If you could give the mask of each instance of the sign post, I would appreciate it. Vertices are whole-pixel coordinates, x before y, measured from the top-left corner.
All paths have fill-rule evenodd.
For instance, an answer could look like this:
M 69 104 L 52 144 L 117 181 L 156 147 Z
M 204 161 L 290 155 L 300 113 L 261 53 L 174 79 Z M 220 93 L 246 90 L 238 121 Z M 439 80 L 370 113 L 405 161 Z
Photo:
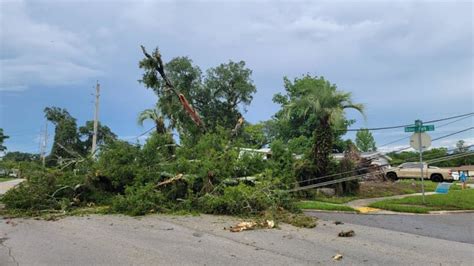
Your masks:
M 422 196 L 423 204 L 426 204 L 425 197 L 424 183 L 423 162 L 423 155 L 422 157 L 423 148 L 428 148 L 431 144 L 431 139 L 428 134 L 424 133 L 426 131 L 434 131 L 434 125 L 427 125 L 423 126 L 423 122 L 420 120 L 415 120 L 415 126 L 405 127 L 405 132 L 415 132 L 411 138 L 410 143 L 411 147 L 419 151 L 420 164 L 421 180 L 422 192 Z

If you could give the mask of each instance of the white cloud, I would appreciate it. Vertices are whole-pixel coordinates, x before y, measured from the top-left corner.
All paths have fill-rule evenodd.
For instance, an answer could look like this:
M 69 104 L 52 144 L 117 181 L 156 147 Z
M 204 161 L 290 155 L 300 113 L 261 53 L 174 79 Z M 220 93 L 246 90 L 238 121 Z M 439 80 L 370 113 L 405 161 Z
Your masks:
M 98 64 L 94 58 L 96 51 L 93 45 L 88 44 L 87 39 L 73 32 L 61 29 L 60 25 L 53 25 L 43 22 L 36 21 L 28 15 L 28 6 L 24 1 L 19 2 L 2 2 L 0 6 L 2 10 L 2 21 L 0 33 L 1 44 L 0 77 L 0 91 L 18 91 L 39 85 L 52 86 L 70 84 L 85 78 L 96 77 L 102 73 L 97 69 Z

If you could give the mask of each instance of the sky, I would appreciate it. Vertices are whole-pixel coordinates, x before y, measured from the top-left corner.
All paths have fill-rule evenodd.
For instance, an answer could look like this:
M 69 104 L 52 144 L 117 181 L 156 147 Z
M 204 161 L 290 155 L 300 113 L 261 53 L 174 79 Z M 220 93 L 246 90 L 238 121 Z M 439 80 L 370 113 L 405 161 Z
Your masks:
M 153 124 L 138 125 L 136 121 L 139 112 L 154 105 L 158 98 L 138 82 L 142 74 L 137 62 L 144 57 L 139 47 L 142 43 L 149 51 L 158 46 L 166 62 L 177 56 L 188 56 L 203 70 L 234 60 L 244 60 L 253 73 L 252 78 L 257 88 L 253 101 L 244 116 L 250 123 L 268 120 L 280 107 L 272 102 L 273 94 L 284 91 L 283 77 L 294 78 L 306 74 L 323 76 L 342 90 L 351 92 L 354 102 L 363 103 L 366 108 L 366 118 L 353 111 L 346 112 L 348 117 L 357 121 L 352 128 L 400 125 L 412 123 L 415 119 L 430 120 L 474 112 L 474 82 L 473 3 L 469 1 L 189 1 L 40 1 L 24 1 L 0 0 L 0 126 L 9 137 L 5 143 L 9 151 L 38 152 L 40 135 L 45 126 L 44 107 L 51 106 L 66 108 L 78 121 L 79 126 L 94 118 L 94 88 L 97 81 L 101 84 L 99 121 L 111 128 L 120 138 L 133 141 Z M 474 120 L 473 116 L 442 127 L 430 133 L 435 138 L 473 126 Z M 410 135 L 401 128 L 373 132 L 377 144 L 381 145 Z M 452 147 L 458 139 L 463 139 L 469 144 L 474 144 L 474 130 L 433 142 L 434 147 Z M 379 148 L 384 152 L 408 145 L 408 139 Z M 52 142 L 53 125 L 49 124 L 49 149 Z M 354 133 L 348 133 L 345 138 L 354 138 Z M 438 126 L 450 121 L 434 124 Z

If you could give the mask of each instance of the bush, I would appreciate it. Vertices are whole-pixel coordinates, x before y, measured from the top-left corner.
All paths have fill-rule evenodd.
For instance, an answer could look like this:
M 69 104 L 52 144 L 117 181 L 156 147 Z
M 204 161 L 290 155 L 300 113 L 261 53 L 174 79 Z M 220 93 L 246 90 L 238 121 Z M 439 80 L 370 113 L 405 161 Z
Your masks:
M 119 195 L 115 197 L 112 201 L 112 210 L 119 213 L 123 213 L 134 216 L 160 211 L 164 209 L 164 204 L 166 201 L 165 197 L 159 192 L 155 190 L 154 185 L 150 183 L 144 186 L 131 186 L 127 187 L 125 191 L 125 195 Z
M 261 173 L 264 171 L 267 166 L 266 163 L 267 163 L 261 155 L 262 154 L 255 154 L 243 153 L 240 157 L 236 162 L 235 167 L 235 171 L 234 175 L 237 177 L 243 177 L 250 176 Z
M 254 187 L 241 184 L 237 186 L 224 188 L 222 194 L 218 195 L 208 194 L 198 199 L 198 206 L 201 211 L 205 213 L 216 214 L 247 215 L 253 215 L 258 214 L 267 209 L 273 206 L 294 210 L 295 208 L 292 204 L 288 193 L 276 190 L 271 190 L 266 186 L 259 184 Z
M 36 175 L 30 176 L 28 180 L 21 183 L 16 187 L 6 192 L 1 199 L 9 209 L 19 209 L 32 211 L 36 211 L 48 209 L 60 209 L 65 206 L 63 202 L 73 202 L 74 198 L 77 194 L 75 190 L 76 185 L 84 183 L 84 176 L 76 176 L 70 172 L 61 172 L 57 170 L 51 170 L 47 171 L 37 172 Z
M 139 147 L 135 146 L 123 141 L 114 141 L 104 147 L 100 154 L 97 164 L 97 170 L 96 174 L 102 183 L 109 183 L 113 191 L 118 192 L 123 192 L 126 186 L 132 184 L 137 174 L 138 170 L 137 160 L 139 153 Z

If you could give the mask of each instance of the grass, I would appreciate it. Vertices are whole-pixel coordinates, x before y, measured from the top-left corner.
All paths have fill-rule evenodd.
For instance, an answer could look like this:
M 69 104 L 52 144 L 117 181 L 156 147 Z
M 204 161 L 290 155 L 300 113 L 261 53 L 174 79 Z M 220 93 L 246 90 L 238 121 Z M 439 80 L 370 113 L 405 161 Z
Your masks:
M 301 209 L 325 210 L 328 211 L 351 211 L 355 212 L 356 210 L 350 207 L 342 205 L 318 201 L 301 201 L 297 203 L 297 206 Z
M 8 177 L 0 177 L 0 182 L 2 182 L 9 181 L 14 179 L 16 178 Z
M 367 198 L 387 197 L 389 196 L 419 193 L 421 192 L 421 181 L 417 180 L 402 180 L 395 182 L 360 182 L 360 189 L 358 194 L 354 196 L 332 197 L 327 197 L 323 195 L 315 196 L 314 200 L 331 203 L 339 204 L 346 203 L 353 200 Z M 434 191 L 439 183 L 436 183 L 428 180 L 424 182 L 425 191 L 430 192 Z M 461 190 L 460 186 L 453 184 L 449 190 Z
M 453 210 L 474 210 L 474 189 L 468 189 L 464 190 L 457 190 L 451 191 L 447 194 L 426 195 L 426 204 L 423 204 L 422 200 L 422 196 L 414 196 L 401 199 L 385 200 L 373 203 L 368 207 L 371 207 L 388 210 L 399 212 L 426 213 L 430 211 Z

